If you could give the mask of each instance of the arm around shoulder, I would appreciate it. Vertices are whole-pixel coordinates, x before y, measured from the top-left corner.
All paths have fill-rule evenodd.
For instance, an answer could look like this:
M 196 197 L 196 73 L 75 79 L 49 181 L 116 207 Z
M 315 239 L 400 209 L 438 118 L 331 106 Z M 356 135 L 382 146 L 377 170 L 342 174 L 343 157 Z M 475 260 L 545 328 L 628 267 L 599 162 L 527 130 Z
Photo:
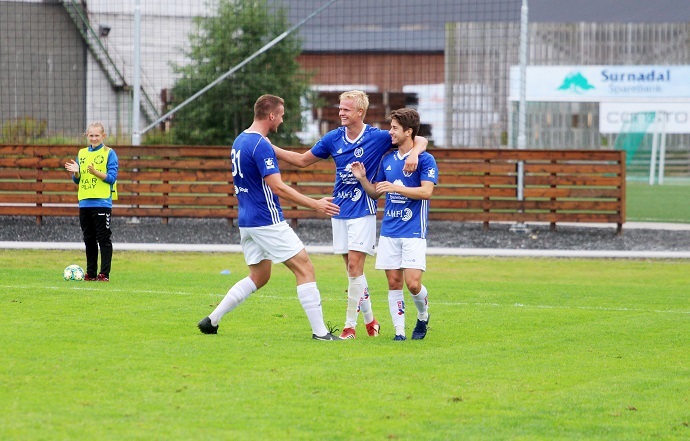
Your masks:
M 417 154 L 421 154 L 421 153 L 426 151 L 428 146 L 428 141 L 425 137 L 421 136 L 415 136 L 413 143 L 413 150 L 411 151 L 416 151 Z
M 419 155 L 424 152 L 425 152 L 428 144 L 428 140 L 424 137 L 420 136 L 416 136 L 414 139 L 414 143 L 412 148 L 409 153 L 404 165 L 404 171 L 409 172 L 415 171 L 418 165 Z

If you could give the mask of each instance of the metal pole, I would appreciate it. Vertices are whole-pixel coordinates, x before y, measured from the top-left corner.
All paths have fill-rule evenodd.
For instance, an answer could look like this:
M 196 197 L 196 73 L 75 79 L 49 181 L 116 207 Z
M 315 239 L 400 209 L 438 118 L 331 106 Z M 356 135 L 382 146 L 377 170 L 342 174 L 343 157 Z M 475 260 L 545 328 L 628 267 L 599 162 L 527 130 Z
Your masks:
M 666 143 L 666 122 L 669 114 L 665 112 L 659 112 L 662 116 L 660 135 L 659 151 L 658 174 L 658 179 L 657 181 L 659 185 L 663 185 L 664 181 L 665 167 Z
M 139 146 L 141 141 L 141 134 L 139 129 L 140 117 L 140 104 L 141 96 L 140 92 L 141 86 L 141 63 L 140 54 L 141 40 L 140 36 L 141 18 L 141 13 L 140 0 L 135 0 L 134 23 L 134 53 L 133 74 L 132 119 L 132 137 L 131 142 L 133 146 Z
M 656 164 L 656 160 L 659 142 L 659 134 L 658 123 L 654 121 L 653 125 L 654 129 L 652 135 L 652 148 L 650 158 L 649 181 L 649 185 L 654 185 L 655 178 Z
M 518 121 L 517 149 L 526 149 L 526 70 L 528 59 L 528 0 L 522 0 L 521 13 L 519 58 L 520 68 L 520 83 L 519 98 Z M 517 168 L 517 201 L 524 201 L 524 161 L 518 161 Z M 523 222 L 519 222 L 511 227 L 511 231 L 518 232 L 528 232 L 529 230 Z
M 515 147 L 514 130 L 515 130 L 514 125 L 514 120 L 513 116 L 514 108 L 514 101 L 508 100 L 507 104 L 508 124 L 507 133 L 508 131 L 507 144 L 508 149 L 511 149 Z
M 140 121 L 141 97 L 141 42 L 141 11 L 140 0 L 135 0 L 134 23 L 134 53 L 133 74 L 132 119 L 132 137 L 131 142 L 133 146 L 140 146 L 141 142 L 141 134 L 139 128 Z M 130 219 L 130 223 L 138 224 L 141 221 L 135 216 Z M 139 171 L 135 167 L 132 171 L 135 173 Z M 136 156 L 132 159 L 139 159 Z
M 518 149 L 526 149 L 526 72 L 528 52 L 528 0 L 522 0 L 521 15 L 520 38 L 519 60 L 520 66 L 520 86 L 518 122 L 518 134 L 517 143 Z
M 166 113 L 141 131 L 141 135 L 154 127 L 159 123 L 165 120 L 182 108 L 228 77 L 230 76 L 254 59 L 284 39 L 290 34 L 327 8 L 333 4 L 336 0 L 330 0 L 329 2 L 310 14 L 310 15 L 271 41 L 234 67 L 200 90 L 173 109 Z

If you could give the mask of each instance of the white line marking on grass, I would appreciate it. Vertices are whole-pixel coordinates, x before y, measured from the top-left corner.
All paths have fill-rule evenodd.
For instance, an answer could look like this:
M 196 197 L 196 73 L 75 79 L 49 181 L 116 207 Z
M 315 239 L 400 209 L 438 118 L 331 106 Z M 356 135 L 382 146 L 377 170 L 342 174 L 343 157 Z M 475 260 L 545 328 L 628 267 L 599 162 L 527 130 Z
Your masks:
M 64 289 L 80 291 L 100 291 L 120 293 L 147 294 L 164 294 L 187 295 L 195 295 L 194 293 L 182 291 L 167 291 L 145 290 L 141 290 L 121 289 L 106 287 L 101 288 L 94 286 L 85 287 L 77 286 L 71 286 L 67 287 L 63 286 L 40 286 L 42 288 L 53 290 L 64 290 Z M 0 288 L 11 289 L 34 289 L 39 286 L 34 285 L 0 285 Z M 209 295 L 215 295 L 214 293 Z

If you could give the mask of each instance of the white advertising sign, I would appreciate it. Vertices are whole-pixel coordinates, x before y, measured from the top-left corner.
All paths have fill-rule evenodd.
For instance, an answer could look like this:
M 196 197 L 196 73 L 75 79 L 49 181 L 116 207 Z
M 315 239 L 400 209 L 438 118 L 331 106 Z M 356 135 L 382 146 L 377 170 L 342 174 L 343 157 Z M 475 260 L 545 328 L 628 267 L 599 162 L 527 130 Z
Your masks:
M 526 66 L 526 101 L 585 102 L 618 101 L 645 99 L 676 100 L 680 98 L 690 98 L 690 65 L 584 65 L 580 66 Z M 512 66 L 510 73 L 511 86 L 509 99 L 513 101 L 519 100 L 520 82 L 520 66 Z
M 604 133 L 619 133 L 636 129 L 651 132 L 682 134 L 690 134 L 690 102 L 686 103 L 665 103 L 661 102 L 657 103 L 648 102 L 644 103 L 607 103 L 601 102 L 599 112 L 599 132 Z

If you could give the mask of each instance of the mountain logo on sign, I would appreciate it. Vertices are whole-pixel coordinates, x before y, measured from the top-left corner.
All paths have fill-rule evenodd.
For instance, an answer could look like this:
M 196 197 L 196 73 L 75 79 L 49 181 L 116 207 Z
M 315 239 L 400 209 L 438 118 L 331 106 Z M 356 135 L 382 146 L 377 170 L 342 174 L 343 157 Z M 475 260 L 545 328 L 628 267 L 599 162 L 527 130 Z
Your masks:
M 571 91 L 575 93 L 583 93 L 587 91 L 595 88 L 588 81 L 580 72 L 576 72 L 570 74 L 566 76 L 561 86 L 557 90 L 567 91 Z

